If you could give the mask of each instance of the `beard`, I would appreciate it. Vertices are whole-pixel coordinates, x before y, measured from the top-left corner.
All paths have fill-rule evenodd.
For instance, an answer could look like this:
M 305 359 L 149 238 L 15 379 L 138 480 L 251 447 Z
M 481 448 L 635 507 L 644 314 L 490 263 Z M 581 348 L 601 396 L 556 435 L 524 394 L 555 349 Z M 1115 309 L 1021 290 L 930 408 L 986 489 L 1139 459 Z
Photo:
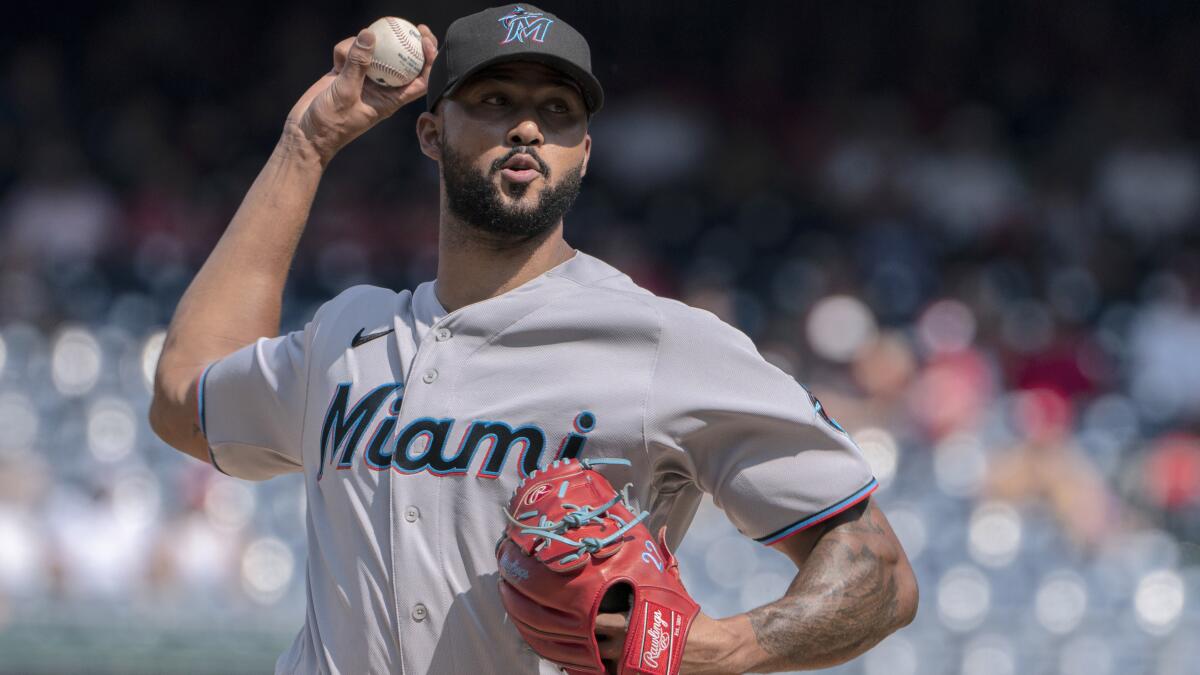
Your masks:
M 518 146 L 492 164 L 488 173 L 482 173 L 474 167 L 468 158 L 454 151 L 448 143 L 442 142 L 442 175 L 449 210 L 460 220 L 472 227 L 507 240 L 521 241 L 531 239 L 548 231 L 561 221 L 580 191 L 582 178 L 580 166 L 569 169 L 557 184 L 551 183 L 550 169 L 531 146 Z M 535 203 L 527 207 L 505 203 L 502 198 L 501 189 L 490 179 L 508 159 L 520 152 L 528 154 L 537 161 L 546 185 Z M 514 184 L 508 193 L 519 200 L 530 188 L 528 184 Z

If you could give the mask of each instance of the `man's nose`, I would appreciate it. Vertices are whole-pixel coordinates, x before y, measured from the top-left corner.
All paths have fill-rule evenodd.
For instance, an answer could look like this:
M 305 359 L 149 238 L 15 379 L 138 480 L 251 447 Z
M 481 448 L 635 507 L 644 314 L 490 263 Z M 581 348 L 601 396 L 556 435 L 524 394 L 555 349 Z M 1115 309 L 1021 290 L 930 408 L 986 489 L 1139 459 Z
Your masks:
M 532 120 L 527 119 L 514 126 L 510 131 L 508 139 L 511 144 L 516 145 L 540 146 L 544 139 L 537 124 Z

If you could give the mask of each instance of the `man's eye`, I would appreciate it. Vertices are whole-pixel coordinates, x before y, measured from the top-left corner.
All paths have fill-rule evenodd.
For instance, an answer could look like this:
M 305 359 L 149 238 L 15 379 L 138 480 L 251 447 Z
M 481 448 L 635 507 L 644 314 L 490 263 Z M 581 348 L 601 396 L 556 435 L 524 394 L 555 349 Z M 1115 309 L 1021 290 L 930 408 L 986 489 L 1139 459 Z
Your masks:
M 483 102 L 490 105 L 503 105 L 507 103 L 507 99 L 503 95 L 494 94 L 496 95 L 491 95 L 484 98 Z
M 562 102 L 550 102 L 547 107 L 553 112 L 558 113 L 568 113 L 570 110 L 569 106 Z

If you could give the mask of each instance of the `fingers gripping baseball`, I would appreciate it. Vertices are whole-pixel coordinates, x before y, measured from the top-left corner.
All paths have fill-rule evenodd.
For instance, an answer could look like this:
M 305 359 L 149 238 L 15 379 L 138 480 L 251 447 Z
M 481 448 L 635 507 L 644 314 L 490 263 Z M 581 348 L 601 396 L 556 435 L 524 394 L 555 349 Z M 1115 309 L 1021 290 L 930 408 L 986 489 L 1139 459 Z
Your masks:
M 428 27 L 423 24 L 416 26 L 422 37 L 422 47 L 424 62 L 421 72 L 408 84 L 398 87 L 382 86 L 374 82 L 366 75 L 371 61 L 354 66 L 362 69 L 354 78 L 362 102 L 388 115 L 404 105 L 425 96 L 430 70 L 437 54 L 437 40 Z M 352 51 L 358 46 L 356 38 L 346 38 L 335 47 L 333 74 L 338 75 L 345 70 Z
M 437 40 L 430 29 L 422 24 L 417 27 L 422 36 L 422 48 L 424 59 L 424 65 L 419 75 L 404 88 L 404 94 L 408 100 L 424 97 L 426 93 L 430 71 L 437 54 Z
M 345 108 L 351 106 L 360 101 L 366 72 L 371 63 L 373 56 L 375 37 L 371 31 L 365 29 L 360 32 L 348 50 L 344 65 L 332 84 L 333 98 L 339 108 Z
M 424 96 L 429 70 L 436 55 L 436 40 L 425 25 L 418 27 L 422 35 L 422 47 L 425 57 L 424 69 L 411 83 L 402 87 L 382 87 L 365 76 L 371 64 L 375 46 L 375 35 L 365 28 L 356 37 L 344 39 L 334 47 L 333 68 L 309 88 L 292 109 L 285 128 L 293 140 L 311 147 L 325 165 L 344 146 L 406 104 Z

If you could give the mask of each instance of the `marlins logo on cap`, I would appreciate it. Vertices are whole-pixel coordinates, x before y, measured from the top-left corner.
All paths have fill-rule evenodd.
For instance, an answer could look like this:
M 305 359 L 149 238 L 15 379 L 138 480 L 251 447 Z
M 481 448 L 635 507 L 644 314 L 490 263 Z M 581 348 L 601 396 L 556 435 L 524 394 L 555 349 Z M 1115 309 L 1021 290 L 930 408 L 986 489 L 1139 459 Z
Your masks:
M 532 13 L 518 5 L 511 13 L 500 18 L 499 21 L 508 32 L 500 44 L 506 44 L 514 41 L 523 43 L 527 37 L 537 42 L 544 42 L 548 31 L 554 21 L 540 12 Z
M 589 114 L 597 112 L 603 105 L 603 89 L 592 71 L 590 49 L 586 40 L 575 28 L 560 18 L 528 3 L 490 8 L 455 20 L 448 28 L 430 72 L 426 97 L 428 108 L 432 111 L 443 97 L 452 96 L 459 85 L 488 66 L 504 62 L 527 61 L 544 64 L 563 73 L 579 85 Z

